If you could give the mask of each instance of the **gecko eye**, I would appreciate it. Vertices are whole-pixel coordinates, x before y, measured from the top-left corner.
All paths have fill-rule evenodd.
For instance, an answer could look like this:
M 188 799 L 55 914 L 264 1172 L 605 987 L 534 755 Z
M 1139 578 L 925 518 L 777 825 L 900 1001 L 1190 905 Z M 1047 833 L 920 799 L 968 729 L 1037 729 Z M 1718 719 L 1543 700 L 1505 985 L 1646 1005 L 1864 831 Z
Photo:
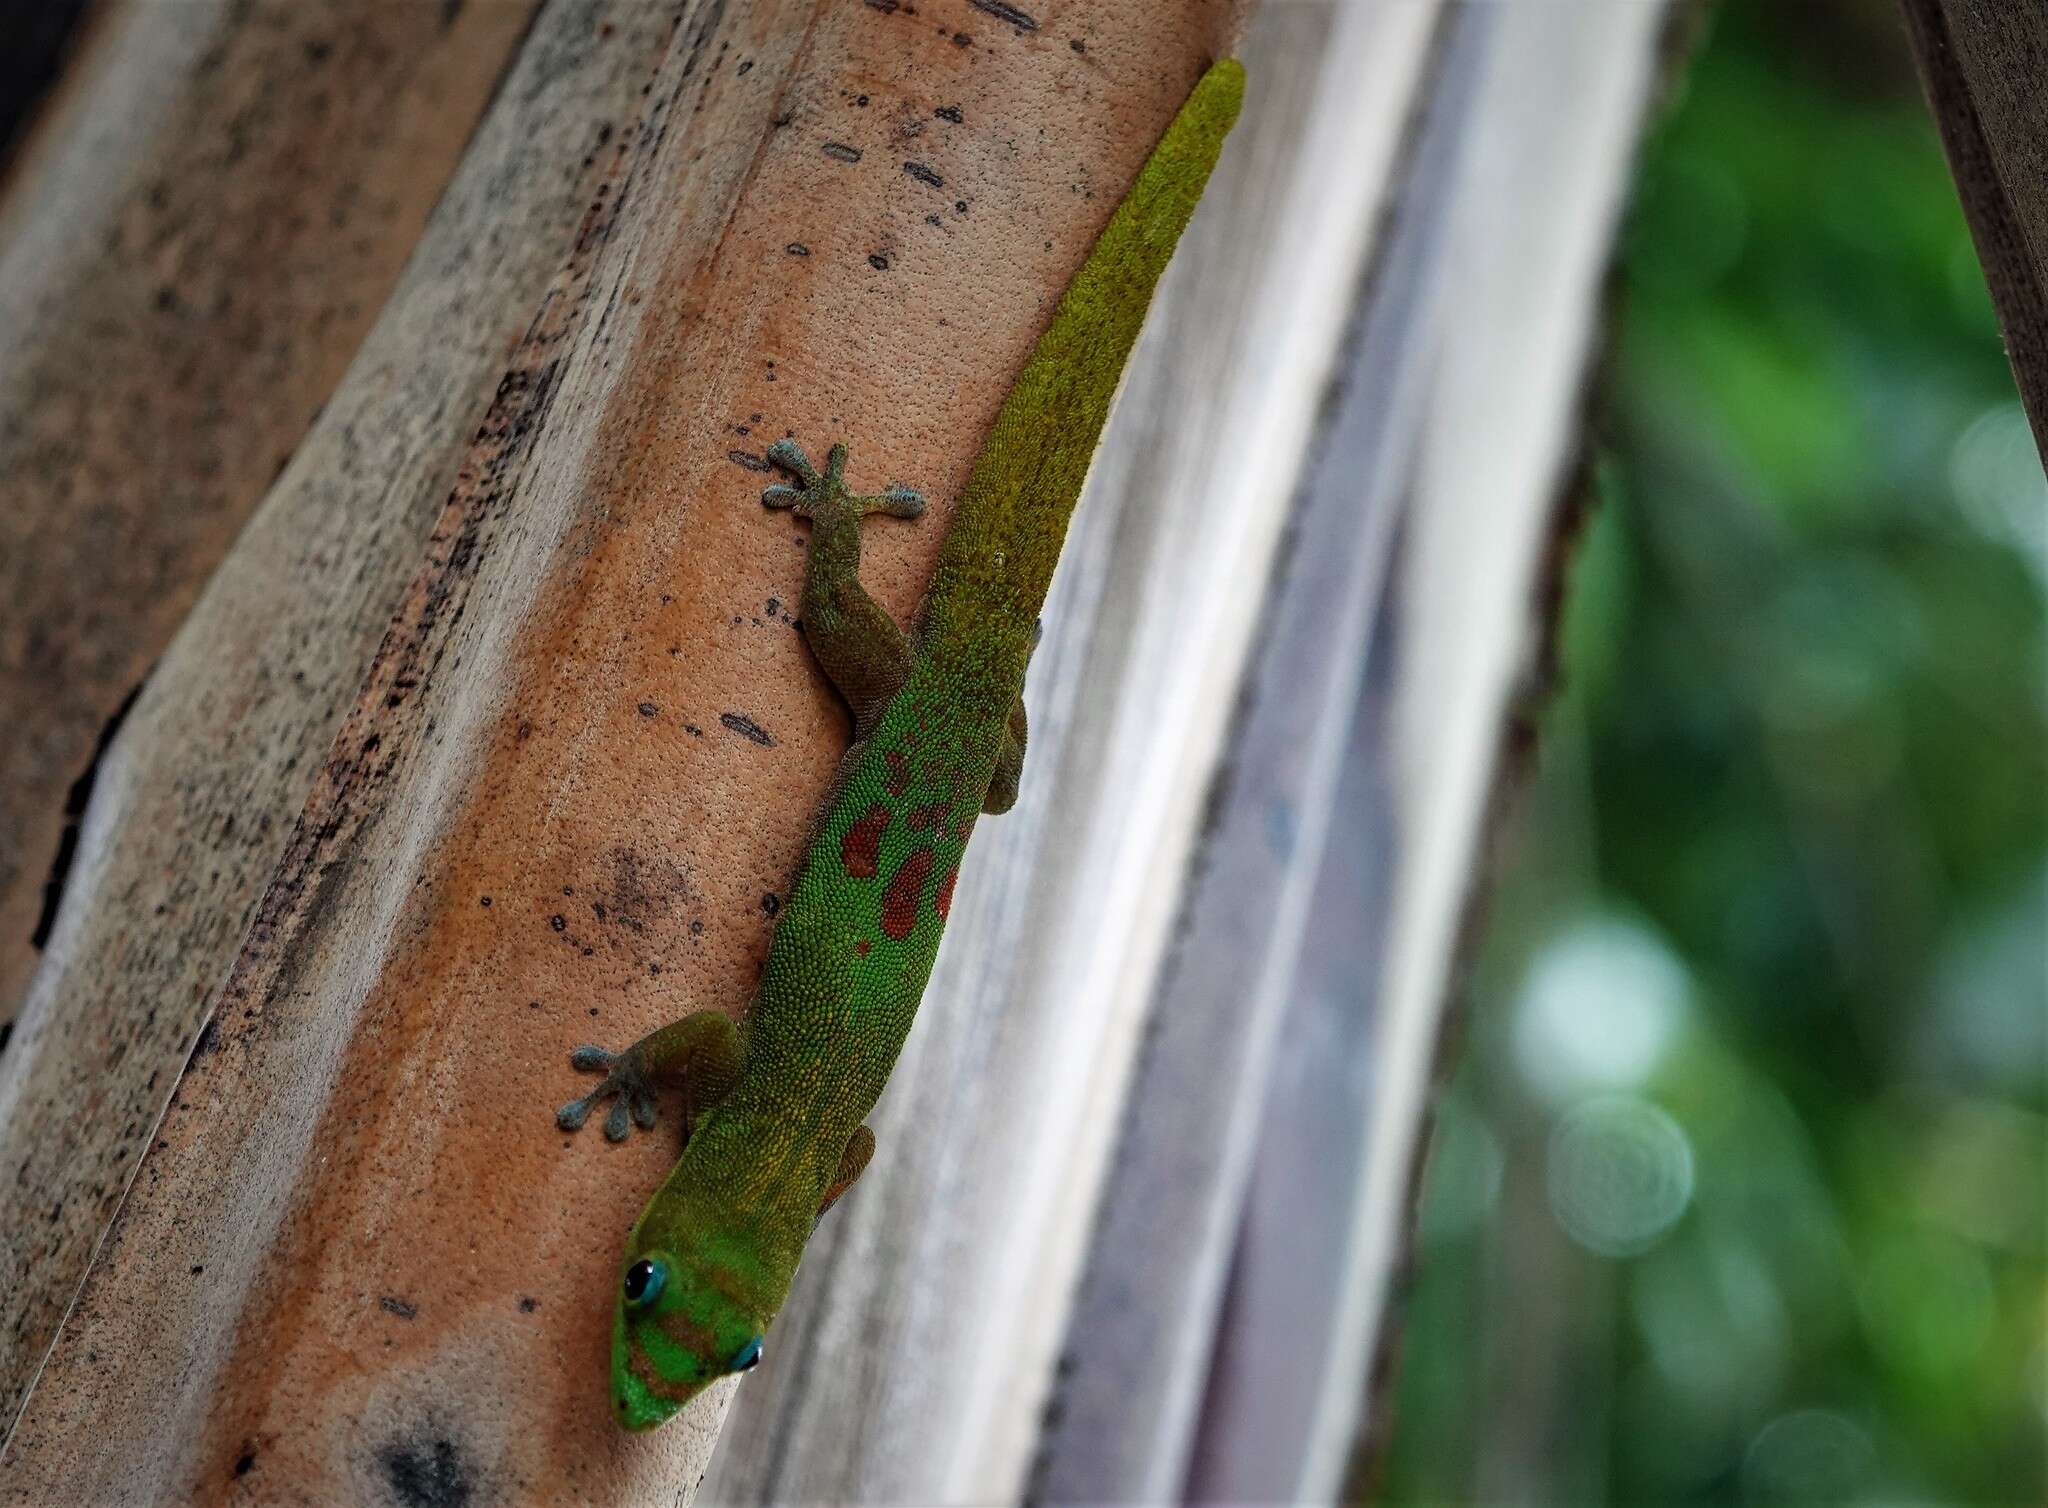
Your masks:
M 757 1365 L 761 1359 L 763 1350 L 763 1336 L 757 1335 L 747 1342 L 728 1362 L 728 1370 L 732 1372 L 743 1372 Z
M 635 1307 L 649 1307 L 658 1299 L 665 1285 L 666 1265 L 658 1260 L 641 1259 L 632 1264 L 626 1271 L 623 1281 L 623 1293 L 626 1304 Z

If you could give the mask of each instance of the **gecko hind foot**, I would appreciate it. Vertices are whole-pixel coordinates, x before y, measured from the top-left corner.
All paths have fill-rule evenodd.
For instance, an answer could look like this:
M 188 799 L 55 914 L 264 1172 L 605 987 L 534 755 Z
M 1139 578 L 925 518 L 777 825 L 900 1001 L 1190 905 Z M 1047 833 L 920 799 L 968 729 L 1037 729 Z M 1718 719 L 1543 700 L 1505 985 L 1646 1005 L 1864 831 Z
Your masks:
M 570 1055 L 571 1066 L 579 1071 L 606 1075 L 602 1082 L 587 1095 L 561 1106 L 556 1115 L 556 1123 L 562 1131 L 579 1131 L 596 1105 L 609 1098 L 615 1101 L 603 1125 L 605 1137 L 612 1142 L 624 1141 L 632 1124 L 644 1130 L 653 1130 L 657 1120 L 652 1086 L 636 1052 L 631 1049 L 616 1054 L 591 1044 L 576 1048 Z
M 847 491 L 842 477 L 849 452 L 843 443 L 832 446 L 824 471 L 820 473 L 797 442 L 787 438 L 775 441 L 766 450 L 766 459 L 793 478 L 799 485 L 777 483 L 763 490 L 762 503 L 772 509 L 790 509 L 799 517 L 816 520 L 821 511 L 846 510 L 857 516 L 880 512 L 912 520 L 923 513 L 927 501 L 917 489 L 895 483 L 879 494 L 855 495 Z

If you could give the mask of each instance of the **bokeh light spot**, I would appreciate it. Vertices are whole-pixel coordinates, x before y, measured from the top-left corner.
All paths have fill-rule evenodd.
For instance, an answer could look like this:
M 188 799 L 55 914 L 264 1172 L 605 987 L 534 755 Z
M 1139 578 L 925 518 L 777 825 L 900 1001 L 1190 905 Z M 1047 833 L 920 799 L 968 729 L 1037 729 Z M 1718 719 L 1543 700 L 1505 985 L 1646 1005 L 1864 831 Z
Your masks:
M 1686 968 L 1661 938 L 1644 926 L 1622 917 L 1602 916 L 1581 921 L 1546 946 L 1531 964 L 1515 1008 L 1514 1041 L 1518 1067 L 1533 1090 L 1553 1104 L 1567 1104 L 1591 1091 L 1631 1089 L 1644 1083 L 1670 1048 L 1687 1015 L 1691 987 Z
M 1584 1102 L 1562 1118 L 1551 1137 L 1548 1155 L 1548 1189 L 1552 1211 L 1562 1227 L 1580 1244 L 1602 1256 L 1627 1257 L 1649 1251 L 1667 1235 L 1690 1204 L 1695 1184 L 1695 1164 L 1692 1146 L 1679 1124 L 1662 1109 L 1638 1098 L 1611 1096 Z
M 1822 1505 L 1849 1502 L 1857 1497 L 1871 1475 L 1875 1454 L 1867 1431 L 1839 1412 L 1821 1409 L 1807 1409 L 1779 1416 L 1759 1431 L 1746 1453 L 1740 1473 L 1745 1501 L 1759 1505 L 1781 1505 L 1785 1508 L 1818 1508 Z

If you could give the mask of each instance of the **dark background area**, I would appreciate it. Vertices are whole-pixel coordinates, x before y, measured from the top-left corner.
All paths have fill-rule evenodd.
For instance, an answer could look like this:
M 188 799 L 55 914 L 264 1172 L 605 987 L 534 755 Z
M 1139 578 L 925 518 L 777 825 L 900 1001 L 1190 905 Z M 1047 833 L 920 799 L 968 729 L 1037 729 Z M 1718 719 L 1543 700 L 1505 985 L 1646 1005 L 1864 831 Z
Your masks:
M 65 64 L 80 31 L 89 0 L 0 0 L 0 175 L 4 175 L 20 145 L 21 136 L 38 104 Z

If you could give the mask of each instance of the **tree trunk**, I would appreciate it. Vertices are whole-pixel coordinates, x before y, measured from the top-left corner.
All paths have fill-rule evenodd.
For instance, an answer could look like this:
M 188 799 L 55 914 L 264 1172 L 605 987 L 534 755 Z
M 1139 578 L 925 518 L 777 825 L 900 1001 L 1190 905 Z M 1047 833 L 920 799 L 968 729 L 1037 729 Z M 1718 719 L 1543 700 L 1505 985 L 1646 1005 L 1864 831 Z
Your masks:
M 336 383 L 388 295 L 524 25 L 532 0 L 465 7 L 286 0 L 129 1 L 97 16 L 0 198 L 0 498 L 0 602 L 0 719 L 10 732 L 0 744 L 0 1018 L 12 1019 L 72 851 L 65 803 L 108 731 Z
M 802 534 L 760 510 L 761 450 L 777 434 L 853 441 L 855 476 L 912 478 L 941 503 L 922 529 L 877 530 L 865 579 L 881 601 L 907 615 L 942 538 L 944 513 L 1044 315 L 1203 65 L 1229 44 L 1230 6 L 1099 0 L 1042 29 L 1011 6 L 950 6 L 942 29 L 908 6 L 681 4 L 626 116 L 555 142 L 555 183 L 591 159 L 590 207 L 517 342 L 360 693 L 345 711 L 188 1064 L 135 1062 L 140 1088 L 171 1099 L 14 1430 L 3 1488 L 16 1500 L 179 1500 L 226 1492 L 350 1501 L 427 1480 L 483 1498 L 618 1500 L 696 1475 L 721 1410 L 707 1405 L 652 1440 L 619 1436 L 604 1405 L 605 1333 L 620 1236 L 673 1152 L 653 1138 L 619 1149 L 555 1132 L 550 1108 L 574 1090 L 567 1050 L 589 1037 L 626 1041 L 695 1002 L 744 1003 L 768 940 L 777 899 L 847 731 L 792 625 Z M 339 483 L 359 465 L 357 414 L 389 369 L 359 364 L 305 450 L 309 486 Z M 538 112 L 553 60 L 531 50 L 495 110 Z M 166 700 L 197 698 L 238 639 L 194 651 L 198 683 L 164 682 Z M 203 847 L 265 827 L 246 807 L 182 833 Z M 74 1101 L 66 1134 L 136 1145 L 136 1126 L 94 1120 Z M 588 6 L 552 4 L 546 14 L 576 38 L 606 32 Z M 109 898 L 149 874 L 88 851 Z M 103 807 L 87 823 L 110 846 L 149 836 Z M 488 197 L 505 193 L 518 165 L 472 161 Z M 409 458 L 445 486 L 445 448 Z M 518 146 L 534 112 L 485 137 Z M 441 416 L 443 436 L 476 422 L 467 404 Z M 324 630 L 291 614 L 278 642 Z
M 2048 8 L 1999 0 L 1902 0 L 1915 54 L 2005 335 L 2011 364 L 2039 446 L 2048 464 L 2048 107 L 2043 100 L 2043 79 L 2048 76 Z
M 0 1471 L 6 1501 L 515 1502 L 858 1501 L 1334 1496 L 1364 1406 L 1462 911 L 1530 644 L 1613 222 L 1657 57 L 1658 7 L 1613 0 L 1566 8 L 1277 0 L 1243 32 L 1239 1 L 547 0 L 473 69 L 501 81 L 395 289 L 370 293 L 325 377 L 300 354 L 225 432 L 286 466 L 225 558 L 175 554 L 199 601 L 136 584 L 113 673 L 64 696 L 95 709 L 162 658 L 98 766 L 42 962 L 0 1073 L 9 1384 L 20 1404 Z M 1051 305 L 1195 76 L 1240 41 L 1252 78 L 1246 113 L 1166 283 L 1081 508 L 1031 673 L 1032 752 L 1019 808 L 982 827 L 919 1024 L 877 1115 L 877 1161 L 820 1229 L 760 1370 L 649 1438 L 618 1434 L 605 1407 L 605 1346 L 621 1236 L 674 1155 L 659 1136 L 620 1147 L 553 1129 L 577 1042 L 620 1044 L 695 1005 L 744 1006 L 794 860 L 849 730 L 793 626 L 803 533 L 757 503 L 769 441 L 849 442 L 856 483 L 913 482 L 936 502 L 923 523 L 872 529 L 863 579 L 899 618 L 916 604 L 960 483 Z M 28 161 L 51 161 L 142 102 L 109 93 L 98 39 L 62 85 Z M 0 258 L 93 221 L 54 190 L 30 215 L 16 186 Z M 129 531 L 234 527 L 181 492 L 127 513 Z M 54 510 L 25 540 L 76 555 L 101 539 Z M 289 78 L 283 44 L 233 58 L 243 90 Z M 156 41 L 170 85 L 192 88 L 200 47 Z M 109 336 L 74 308 L 51 335 L 99 353 Z M 63 788 L 25 801 L 21 832 L 62 809 Z M 195 348 L 244 373 L 214 322 Z

